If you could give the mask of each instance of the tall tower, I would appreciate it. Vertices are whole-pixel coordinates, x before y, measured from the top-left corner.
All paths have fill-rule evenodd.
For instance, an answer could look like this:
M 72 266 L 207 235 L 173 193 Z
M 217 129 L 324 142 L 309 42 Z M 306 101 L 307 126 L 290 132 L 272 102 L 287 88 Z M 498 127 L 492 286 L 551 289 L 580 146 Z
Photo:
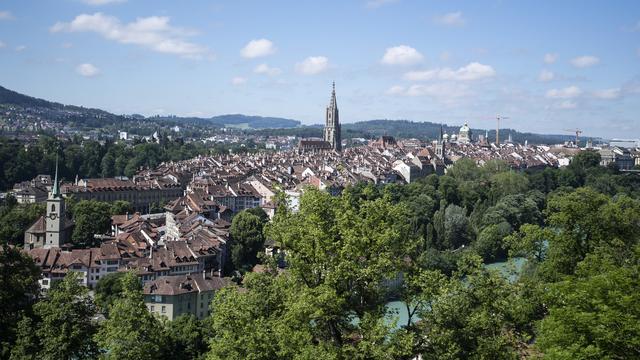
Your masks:
M 329 105 L 326 110 L 326 114 L 324 132 L 324 140 L 330 143 L 334 150 L 341 151 L 341 129 L 339 121 L 339 115 L 336 98 L 335 87 L 335 82 L 333 82 L 333 87 L 332 94 Z
M 436 142 L 435 150 L 436 154 L 437 157 L 442 159 L 444 158 L 444 154 L 445 148 L 444 150 L 445 145 L 443 131 L 443 127 L 441 124 L 440 129 L 439 139 Z
M 45 220 L 46 230 L 46 235 L 44 243 L 44 248 L 61 247 L 59 246 L 65 242 L 65 231 L 64 227 L 65 221 L 65 215 L 64 200 L 60 192 L 58 180 L 58 163 L 56 159 L 56 170 L 55 177 L 52 189 L 47 200 L 46 209 L 46 216 Z

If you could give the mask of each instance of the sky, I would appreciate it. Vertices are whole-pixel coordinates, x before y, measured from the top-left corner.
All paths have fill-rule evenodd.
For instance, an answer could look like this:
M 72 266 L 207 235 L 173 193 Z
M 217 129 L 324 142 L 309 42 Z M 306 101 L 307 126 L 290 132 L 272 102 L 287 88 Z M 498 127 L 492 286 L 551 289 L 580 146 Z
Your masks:
M 341 123 L 378 119 L 402 119 L 470 125 L 475 128 L 494 128 L 496 114 L 506 117 L 501 126 L 524 131 L 562 134 L 579 127 L 586 136 L 640 138 L 640 1 L 575 1 L 563 0 L 553 1 L 335 0 L 213 1 L 113 0 L 0 0 L 0 85 L 25 94 L 63 103 L 99 108 L 119 114 L 206 116 L 237 113 L 292 118 L 307 124 L 322 123 L 332 84 L 335 80 Z

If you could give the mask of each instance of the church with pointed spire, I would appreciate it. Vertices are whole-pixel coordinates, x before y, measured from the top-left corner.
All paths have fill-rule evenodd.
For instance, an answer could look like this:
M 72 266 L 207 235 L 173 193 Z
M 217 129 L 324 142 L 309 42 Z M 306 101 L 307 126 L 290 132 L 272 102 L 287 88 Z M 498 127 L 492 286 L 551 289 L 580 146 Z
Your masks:
M 324 137 L 324 141 L 330 143 L 332 148 L 337 151 L 341 151 L 341 129 L 339 119 L 339 113 L 336 98 L 335 86 L 335 82 L 333 82 L 333 85 L 331 97 L 329 105 L 327 106 L 325 118 Z
M 65 201 L 60 191 L 60 186 L 58 178 L 58 165 L 56 159 L 56 170 L 54 179 L 51 190 L 46 201 L 46 211 L 45 215 L 41 217 L 25 232 L 24 245 L 24 249 L 43 248 L 60 248 L 69 242 L 73 223 L 66 217 Z

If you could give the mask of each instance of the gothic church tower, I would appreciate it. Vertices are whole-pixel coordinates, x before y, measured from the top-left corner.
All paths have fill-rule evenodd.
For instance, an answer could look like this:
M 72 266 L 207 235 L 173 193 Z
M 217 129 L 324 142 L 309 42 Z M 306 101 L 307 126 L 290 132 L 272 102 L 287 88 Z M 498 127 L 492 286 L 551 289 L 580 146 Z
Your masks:
M 44 248 L 60 247 L 66 241 L 65 236 L 65 203 L 60 191 L 58 180 L 58 165 L 56 159 L 56 170 L 55 177 L 52 189 L 47 200 L 46 209 L 46 219 L 45 217 L 46 231 L 44 244 Z
M 330 103 L 326 110 L 326 114 L 324 132 L 324 141 L 329 142 L 334 150 L 341 151 L 341 129 L 339 121 L 339 115 L 336 98 L 335 87 L 335 81 L 333 87 Z

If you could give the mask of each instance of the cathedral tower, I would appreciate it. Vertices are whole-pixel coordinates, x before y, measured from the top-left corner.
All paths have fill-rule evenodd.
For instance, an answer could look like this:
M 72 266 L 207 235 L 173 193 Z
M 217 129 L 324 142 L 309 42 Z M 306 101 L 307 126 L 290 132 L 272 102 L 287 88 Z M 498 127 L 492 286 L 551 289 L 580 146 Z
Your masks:
M 341 151 L 341 129 L 339 121 L 339 114 L 336 100 L 335 85 L 334 81 L 333 86 L 332 95 L 330 101 L 330 103 L 326 110 L 326 114 L 324 132 L 324 141 L 329 142 L 334 150 Z
M 64 243 L 65 239 L 65 203 L 60 191 L 58 180 L 58 165 L 56 159 L 56 170 L 55 177 L 52 189 L 47 200 L 46 209 L 46 219 L 45 217 L 46 232 L 44 242 L 44 248 L 60 247 Z
M 437 157 L 442 159 L 444 158 L 445 150 L 445 144 L 443 132 L 443 127 L 441 124 L 440 129 L 439 139 L 436 141 L 435 152 Z

